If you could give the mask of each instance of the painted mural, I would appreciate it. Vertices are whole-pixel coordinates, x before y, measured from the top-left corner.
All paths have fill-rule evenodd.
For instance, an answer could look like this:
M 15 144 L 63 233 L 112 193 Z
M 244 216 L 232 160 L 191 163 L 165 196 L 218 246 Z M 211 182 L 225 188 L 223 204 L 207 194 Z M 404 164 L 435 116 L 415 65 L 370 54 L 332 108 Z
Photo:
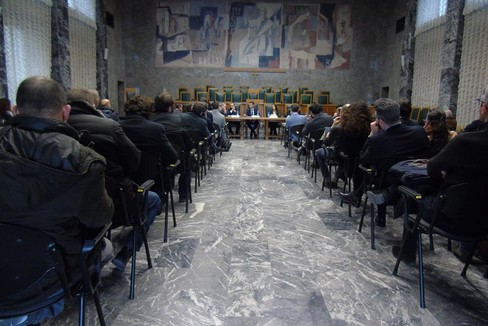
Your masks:
M 218 6 L 204 5 L 197 3 L 170 1 L 158 1 L 156 20 L 156 54 L 155 63 L 156 67 L 169 66 L 183 67 L 188 66 L 198 66 L 261 69 L 348 69 L 352 42 L 351 6 L 330 4 L 310 5 L 305 4 L 293 5 L 274 3 L 230 2 L 219 2 Z

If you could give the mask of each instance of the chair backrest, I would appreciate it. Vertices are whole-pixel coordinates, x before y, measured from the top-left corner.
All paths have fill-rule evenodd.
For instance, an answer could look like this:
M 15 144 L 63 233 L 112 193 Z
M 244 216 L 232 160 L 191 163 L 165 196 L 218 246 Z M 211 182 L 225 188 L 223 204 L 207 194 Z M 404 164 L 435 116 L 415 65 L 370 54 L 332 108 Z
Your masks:
M 190 102 L 191 100 L 191 96 L 190 92 L 186 91 L 184 91 L 180 93 L 180 97 L 181 101 L 186 102 Z
M 413 108 L 410 116 L 410 119 L 418 121 L 419 114 L 420 112 L 420 108 L 416 107 L 418 108 Z
M 429 110 L 429 108 L 422 108 L 419 113 L 417 120 L 420 124 L 424 124 L 428 114 Z
M 313 95 L 309 94 L 302 94 L 301 97 L 301 104 L 312 104 L 312 101 Z
M 136 185 L 128 178 L 121 181 L 105 175 L 105 186 L 108 194 L 111 198 L 114 204 L 115 211 L 112 220 L 112 229 L 122 225 L 127 226 L 131 226 L 133 223 L 133 219 L 137 216 L 138 210 L 138 204 L 136 200 L 137 195 L 136 192 Z
M 150 179 L 154 180 L 156 184 L 155 188 L 158 193 L 164 193 L 166 189 L 163 177 L 162 168 L 163 168 L 162 163 L 159 157 L 155 155 L 145 152 L 141 151 L 141 158 L 139 166 L 136 172 L 131 175 L 131 179 L 138 184 L 141 184 Z
M 208 96 L 209 96 L 208 100 L 211 101 L 216 101 L 216 93 L 218 92 L 218 88 L 215 88 L 211 87 L 213 88 L 208 88 Z
M 258 94 L 258 99 L 263 100 L 264 100 L 266 91 L 266 89 L 259 89 Z
M 294 103 L 294 93 L 286 93 L 284 94 L 283 95 L 283 103 L 287 104 L 291 104 Z
M 222 92 L 216 92 L 215 97 L 215 101 L 220 102 L 224 102 L 225 100 L 225 94 Z
M 0 223 L 0 245 L 2 249 L 0 253 L 0 319 L 12 316 L 24 315 L 50 305 L 66 296 L 70 297 L 70 292 L 61 253 L 52 237 L 40 231 L 27 227 Z
M 276 98 L 276 94 L 274 93 L 265 93 L 264 102 L 265 103 L 275 103 Z
M 234 103 L 238 103 L 242 102 L 243 96 L 241 92 L 232 92 L 232 97 L 231 101 Z
M 291 135 L 295 134 L 300 138 L 302 134 L 302 131 L 305 125 L 303 124 L 299 124 L 301 125 L 295 125 L 289 128 L 289 140 L 291 140 Z
M 329 95 L 323 94 L 319 94 L 317 98 L 319 106 L 320 105 L 324 105 L 329 103 Z

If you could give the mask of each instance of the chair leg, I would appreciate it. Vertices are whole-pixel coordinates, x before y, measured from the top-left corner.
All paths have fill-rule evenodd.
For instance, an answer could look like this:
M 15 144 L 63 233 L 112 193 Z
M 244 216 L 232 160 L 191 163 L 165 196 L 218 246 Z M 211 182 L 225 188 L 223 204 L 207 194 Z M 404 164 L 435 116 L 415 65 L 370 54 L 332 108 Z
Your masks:
M 96 288 L 93 292 L 93 298 L 96 308 L 99 321 L 99 322 L 101 326 L 105 326 L 106 325 L 102 308 L 98 291 Z
M 137 235 L 138 227 L 134 227 L 133 238 L 133 246 L 132 251 L 131 266 L 130 283 L 130 287 L 129 300 L 133 300 L 135 296 L 134 291 L 135 293 L 135 274 L 136 256 L 137 250 L 136 252 Z
M 175 211 L 174 202 L 173 193 L 171 187 L 169 189 L 170 200 L 172 212 L 174 228 L 175 227 L 177 226 L 176 222 L 176 218 Z M 189 199 L 185 200 L 188 201 L 188 200 Z M 187 197 L 188 199 L 188 196 Z
M 371 249 L 375 250 L 375 229 L 374 212 L 374 204 L 371 203 L 371 227 L 370 225 L 371 231 Z
M 418 249 L 419 269 L 419 287 L 420 293 L 419 292 L 420 300 L 420 305 L 421 309 L 426 307 L 425 302 L 425 297 L 424 276 L 423 262 L 422 247 L 422 237 L 421 232 L 418 232 L 417 239 L 418 237 L 418 244 L 417 242 Z
M 400 247 L 400 249 L 395 266 L 392 272 L 392 275 L 397 276 L 398 269 L 401 261 L 401 259 L 403 256 L 404 249 L 405 247 L 406 239 L 408 236 L 409 231 L 405 229 L 402 241 Z
M 461 276 L 465 278 L 466 277 L 466 273 L 469 266 L 471 262 L 473 256 L 476 250 L 476 245 L 474 245 L 468 256 L 467 260 L 461 273 Z
M 361 216 L 360 222 L 359 225 L 359 230 L 357 231 L 362 232 L 362 228 L 364 220 L 364 218 L 366 214 L 366 210 L 368 198 L 366 195 L 365 199 L 363 209 Z
M 168 234 L 168 227 L 169 213 L 169 209 L 168 204 L 169 206 L 168 199 L 168 192 L 165 192 L 164 194 L 165 210 L 164 229 L 163 242 L 165 243 L 167 242 Z
M 84 326 L 85 324 L 85 291 L 81 291 L 81 292 L 79 295 L 79 320 L 78 325 L 80 326 Z

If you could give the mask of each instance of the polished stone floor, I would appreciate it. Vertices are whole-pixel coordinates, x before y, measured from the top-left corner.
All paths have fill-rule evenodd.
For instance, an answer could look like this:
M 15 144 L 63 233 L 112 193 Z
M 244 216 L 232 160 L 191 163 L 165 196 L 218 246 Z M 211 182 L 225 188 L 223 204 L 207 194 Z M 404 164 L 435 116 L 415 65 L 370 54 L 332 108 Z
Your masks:
M 328 191 L 323 192 L 297 161 L 295 152 L 290 159 L 279 141 L 249 140 L 234 140 L 231 151 L 223 154 L 207 173 L 193 198 L 189 213 L 185 214 L 183 204 L 177 203 L 178 227 L 170 227 L 168 244 L 162 241 L 162 218 L 157 219 L 149 233 L 149 237 L 154 267 L 148 270 L 144 254 L 138 254 L 135 300 L 129 300 L 129 265 L 123 275 L 115 273 L 111 265 L 106 268 L 100 290 L 105 315 L 108 325 L 221 325 L 225 326 L 282 325 L 488 325 L 488 280 L 482 277 L 488 266 L 479 263 L 469 268 L 466 280 L 459 275 L 463 266 L 446 248 L 445 241 L 437 240 L 435 252 L 430 252 L 425 246 L 426 309 L 419 308 L 418 269 L 401 264 L 397 278 L 390 273 L 395 263 L 390 247 L 401 238 L 401 220 L 388 219 L 386 228 L 376 229 L 377 249 L 370 249 L 369 221 L 361 234 L 357 232 L 360 210 L 354 208 L 352 217 L 348 217 L 346 207 L 340 208 L 336 191 L 330 199 Z M 46 325 L 77 325 L 77 307 L 68 303 L 64 312 Z M 97 325 L 92 299 L 87 301 L 88 325 Z

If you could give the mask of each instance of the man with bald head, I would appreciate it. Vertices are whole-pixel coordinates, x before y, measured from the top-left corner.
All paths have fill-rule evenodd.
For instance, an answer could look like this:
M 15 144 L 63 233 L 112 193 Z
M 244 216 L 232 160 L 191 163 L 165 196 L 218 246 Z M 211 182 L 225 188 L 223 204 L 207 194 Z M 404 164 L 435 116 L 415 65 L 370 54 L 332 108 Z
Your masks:
M 12 119 L 11 126 L 0 127 L 0 169 L 2 173 L 2 186 L 0 190 L 0 222 L 5 223 L 26 226 L 43 231 L 53 237 L 61 250 L 68 277 L 73 280 L 81 276 L 77 265 L 82 247 L 83 235 L 88 229 L 100 228 L 110 221 L 114 210 L 112 201 L 106 192 L 104 178 L 106 163 L 104 158 L 91 149 L 80 144 L 78 140 L 78 132 L 66 123 L 71 109 L 67 102 L 65 91 L 59 83 L 46 77 L 30 77 L 23 81 L 18 88 L 15 109 L 17 115 Z M 54 316 L 63 309 L 62 303 L 19 318 L 27 321 L 28 325 L 39 323 L 45 318 Z M 52 280 L 41 280 L 38 285 L 29 290 L 34 294 L 38 291 L 49 287 Z M 18 322 L 10 321 L 16 326 Z

